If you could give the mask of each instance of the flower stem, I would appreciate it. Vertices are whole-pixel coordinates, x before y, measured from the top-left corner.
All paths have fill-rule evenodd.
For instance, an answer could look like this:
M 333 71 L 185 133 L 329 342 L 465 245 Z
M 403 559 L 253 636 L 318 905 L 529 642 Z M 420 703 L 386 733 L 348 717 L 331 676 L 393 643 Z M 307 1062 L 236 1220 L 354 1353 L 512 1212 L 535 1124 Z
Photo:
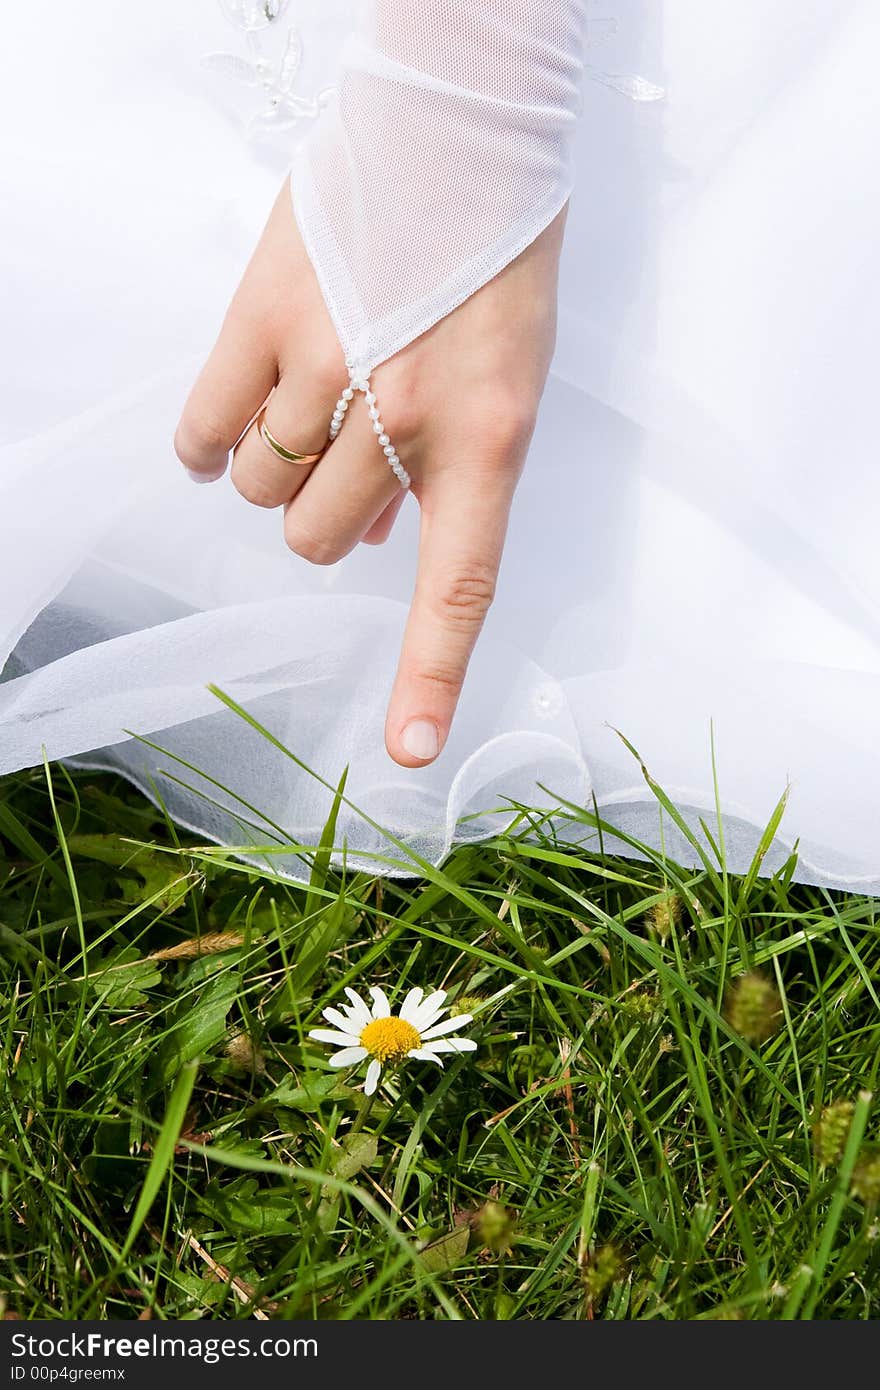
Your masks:
M 349 1134 L 356 1134 L 362 1129 L 371 1111 L 375 1098 L 375 1094 L 368 1096 L 364 1094 L 361 1099 L 359 1108 L 350 1130 Z

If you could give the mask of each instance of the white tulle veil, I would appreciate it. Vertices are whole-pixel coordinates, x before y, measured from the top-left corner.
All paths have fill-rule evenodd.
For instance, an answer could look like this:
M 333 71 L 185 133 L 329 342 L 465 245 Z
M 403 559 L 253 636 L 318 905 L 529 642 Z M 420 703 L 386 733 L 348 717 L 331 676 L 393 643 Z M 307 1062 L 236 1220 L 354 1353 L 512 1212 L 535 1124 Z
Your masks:
M 800 880 L 880 893 L 875 821 L 880 709 L 880 571 L 874 534 L 877 503 L 874 340 L 880 285 L 874 272 L 880 205 L 873 172 L 880 111 L 875 72 L 880 11 L 858 1 L 614 0 L 587 6 L 579 133 L 569 142 L 567 97 L 556 95 L 556 162 L 540 159 L 547 214 L 577 168 L 562 268 L 559 344 L 529 462 L 517 497 L 499 590 L 445 753 L 426 771 L 400 770 L 383 751 L 382 724 L 412 582 L 418 508 L 409 500 L 386 547 L 361 548 L 332 570 L 315 570 L 283 550 L 276 518 L 245 506 L 227 483 L 194 490 L 178 470 L 170 443 L 179 408 L 291 159 L 303 174 L 304 222 L 315 228 L 340 91 L 340 35 L 352 13 L 345 3 L 282 6 L 256 35 L 236 26 L 213 0 L 74 7 L 52 1 L 6 15 L 0 77 L 5 207 L 0 407 L 0 773 L 56 758 L 123 771 L 200 835 L 233 845 L 316 842 L 344 768 L 350 769 L 336 834 L 350 864 L 402 872 L 408 854 L 437 863 L 455 842 L 492 833 L 514 818 L 513 805 L 597 807 L 607 824 L 687 863 L 699 857 L 654 798 L 623 733 L 704 844 L 701 817 L 717 832 L 716 787 L 729 866 L 745 869 L 786 786 L 789 803 L 761 871 L 778 869 L 796 844 Z M 373 245 L 357 245 L 337 314 L 372 361 L 400 343 L 399 317 L 371 341 L 364 304 L 383 282 Z M 388 211 L 409 198 L 413 170 L 387 165 Z M 213 683 L 300 760 L 286 756 L 208 689 Z M 375 68 L 368 31 L 344 61 Z M 443 233 L 471 236 L 464 201 Z M 595 839 L 560 813 L 558 831 Z M 301 875 L 293 853 L 275 864 Z

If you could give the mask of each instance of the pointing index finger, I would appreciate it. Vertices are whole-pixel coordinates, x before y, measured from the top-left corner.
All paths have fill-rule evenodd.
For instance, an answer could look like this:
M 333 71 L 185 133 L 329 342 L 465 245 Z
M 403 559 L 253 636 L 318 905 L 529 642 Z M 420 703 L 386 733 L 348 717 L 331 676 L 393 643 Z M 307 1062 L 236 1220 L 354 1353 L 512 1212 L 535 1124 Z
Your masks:
M 422 492 L 418 574 L 386 722 L 386 746 L 391 757 L 404 766 L 420 766 L 435 759 L 446 741 L 464 681 L 470 657 L 493 599 L 516 476 L 496 469 L 489 471 L 444 471 Z

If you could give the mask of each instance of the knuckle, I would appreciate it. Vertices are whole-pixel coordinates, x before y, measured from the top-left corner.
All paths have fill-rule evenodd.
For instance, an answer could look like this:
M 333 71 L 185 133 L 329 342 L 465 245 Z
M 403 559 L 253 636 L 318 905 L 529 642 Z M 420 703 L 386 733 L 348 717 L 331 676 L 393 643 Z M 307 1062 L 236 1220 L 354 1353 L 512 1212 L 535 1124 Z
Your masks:
M 289 549 L 302 558 L 313 564 L 321 566 L 331 565 L 341 559 L 344 552 L 325 538 L 317 537 L 300 523 L 287 518 L 284 530 L 285 541 Z
M 495 597 L 496 580 L 494 572 L 488 565 L 475 564 L 466 569 L 449 575 L 438 587 L 433 596 L 434 606 L 443 620 L 457 626 L 470 626 L 481 623 Z
M 308 353 L 304 356 L 302 323 L 296 322 L 296 331 L 291 335 L 288 327 L 288 335 L 279 353 L 279 374 L 282 381 L 289 377 L 300 383 L 308 382 L 309 392 L 318 395 L 323 402 L 336 399 L 347 383 L 347 373 L 343 351 L 337 339 L 330 340 L 324 335 L 316 334 L 309 342 Z
M 425 393 L 417 371 L 402 360 L 394 360 L 384 365 L 382 374 L 374 388 L 377 394 L 377 401 L 385 429 L 394 443 L 409 444 L 416 438 L 422 426 L 425 415 Z
M 386 432 L 394 444 L 406 446 L 414 441 L 418 433 L 422 414 L 417 397 L 404 391 L 396 390 L 379 396 L 378 402 Z
M 485 436 L 491 452 L 497 455 L 504 455 L 520 452 L 528 446 L 535 423 L 536 412 L 531 403 L 519 393 L 507 393 L 493 395 Z
M 443 695 L 452 695 L 456 698 L 462 686 L 463 673 L 460 667 L 451 661 L 446 662 L 439 658 L 434 658 L 420 664 L 413 673 L 416 680 L 428 684 L 437 690 Z
M 328 347 L 318 351 L 312 361 L 311 366 L 317 388 L 321 395 L 326 397 L 337 396 L 345 385 L 347 376 L 341 349 L 337 347 Z

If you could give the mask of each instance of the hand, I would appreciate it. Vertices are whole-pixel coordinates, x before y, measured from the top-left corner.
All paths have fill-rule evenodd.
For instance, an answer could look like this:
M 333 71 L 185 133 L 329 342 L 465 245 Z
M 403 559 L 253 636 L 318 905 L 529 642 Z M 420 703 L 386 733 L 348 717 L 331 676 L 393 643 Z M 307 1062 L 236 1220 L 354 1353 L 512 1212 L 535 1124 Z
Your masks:
M 565 212 L 509 266 L 437 325 L 375 370 L 371 379 L 386 430 L 410 476 L 421 513 L 418 574 L 384 731 L 388 753 L 400 765 L 418 767 L 433 761 L 447 738 L 473 648 L 493 598 L 513 493 L 525 459 L 554 344 L 558 262 Z M 314 467 L 285 463 L 273 456 L 252 421 L 268 397 L 267 425 L 285 446 L 305 454 L 324 449 L 332 410 L 348 380 L 339 343 L 298 231 L 285 184 L 229 309 L 218 340 L 188 400 L 174 438 L 177 455 L 196 481 L 209 482 L 222 476 L 233 448 L 232 481 L 242 496 L 259 507 L 284 507 L 284 537 L 291 550 L 316 564 L 334 564 L 362 541 L 376 545 L 386 540 L 406 494 L 382 456 L 362 393 L 354 397 L 338 437 Z

